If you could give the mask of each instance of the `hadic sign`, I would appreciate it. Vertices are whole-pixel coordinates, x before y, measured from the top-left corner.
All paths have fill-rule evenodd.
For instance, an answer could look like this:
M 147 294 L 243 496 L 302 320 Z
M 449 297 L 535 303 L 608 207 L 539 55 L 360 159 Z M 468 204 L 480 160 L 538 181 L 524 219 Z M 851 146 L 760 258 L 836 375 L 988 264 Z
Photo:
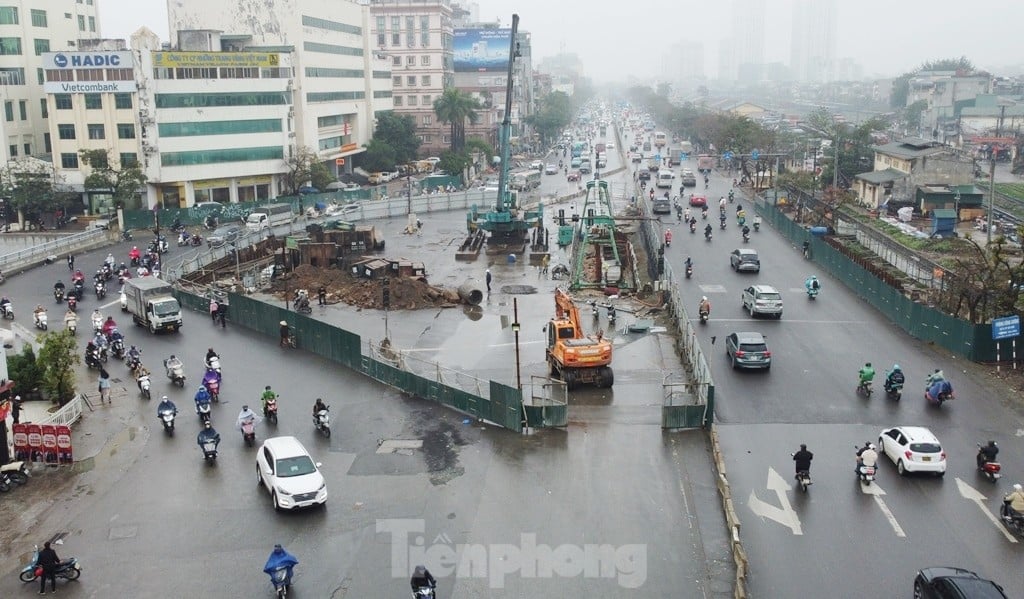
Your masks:
M 128 51 L 113 51 L 109 52 L 50 52 L 42 53 L 44 68 L 49 69 L 90 69 L 133 68 L 134 62 L 132 52 Z

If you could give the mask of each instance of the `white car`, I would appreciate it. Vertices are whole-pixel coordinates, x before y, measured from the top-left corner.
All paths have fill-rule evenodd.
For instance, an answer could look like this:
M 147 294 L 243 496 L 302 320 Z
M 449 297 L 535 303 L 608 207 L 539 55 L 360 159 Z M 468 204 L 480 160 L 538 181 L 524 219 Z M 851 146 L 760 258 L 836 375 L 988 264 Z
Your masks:
M 271 496 L 272 504 L 276 510 L 300 508 L 315 505 L 325 505 L 327 498 L 327 492 L 325 480 L 319 470 L 321 464 L 314 461 L 302 444 L 294 436 L 273 437 L 264 441 L 257 454 L 256 463 L 257 482 L 266 488 Z
M 900 475 L 904 475 L 909 472 L 929 472 L 941 477 L 946 473 L 946 455 L 939 441 L 929 429 L 923 427 L 909 426 L 900 426 L 882 430 L 879 437 L 878 446 L 881 454 L 889 457 L 895 465 Z
M 615 144 L 610 142 L 608 143 L 606 143 L 606 148 L 607 150 L 611 150 L 615 149 Z

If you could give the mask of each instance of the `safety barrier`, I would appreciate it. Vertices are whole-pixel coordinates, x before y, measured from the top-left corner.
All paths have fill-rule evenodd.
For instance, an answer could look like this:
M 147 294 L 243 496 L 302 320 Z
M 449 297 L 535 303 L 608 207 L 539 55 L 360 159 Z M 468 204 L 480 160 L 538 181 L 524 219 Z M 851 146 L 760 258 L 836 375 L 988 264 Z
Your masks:
M 38 423 L 44 425 L 65 425 L 70 426 L 76 422 L 81 418 L 83 412 L 84 398 L 81 394 L 76 394 L 73 398 L 58 410 L 49 414 Z
M 49 242 L 29 247 L 0 256 L 0 270 L 7 271 L 13 271 L 32 266 L 38 265 L 51 256 L 60 256 L 104 245 L 116 238 L 117 233 L 97 228 L 73 234 L 67 235 Z

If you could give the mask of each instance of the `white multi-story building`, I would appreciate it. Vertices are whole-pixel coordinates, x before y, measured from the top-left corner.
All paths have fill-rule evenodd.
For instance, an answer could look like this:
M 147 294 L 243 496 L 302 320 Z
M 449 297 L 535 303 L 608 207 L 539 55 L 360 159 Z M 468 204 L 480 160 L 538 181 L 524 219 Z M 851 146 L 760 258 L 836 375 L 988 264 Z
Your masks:
M 349 170 L 352 162 L 345 159 L 364 150 L 364 145 L 373 135 L 376 112 L 393 109 L 391 62 L 375 59 L 374 52 L 378 50 L 370 19 L 369 6 L 350 0 L 273 0 L 266 2 L 250 2 L 243 0 L 177 0 L 168 3 L 169 29 L 174 37 L 181 30 L 215 30 L 221 32 L 221 42 L 234 42 L 250 51 L 282 55 L 293 52 L 292 75 L 286 86 L 291 93 L 296 148 L 307 147 L 316 152 L 321 160 L 340 170 Z
M 43 89 L 44 75 L 44 54 L 56 50 L 76 49 L 80 40 L 101 37 L 96 8 L 93 0 L 5 0 L 0 7 L 0 87 L 4 111 L 0 124 L 0 134 L 5 143 L 0 144 L 0 160 L 4 164 L 19 157 L 45 154 L 51 152 L 47 121 L 46 95 Z
M 454 86 L 452 4 L 450 0 L 371 0 L 373 45 L 384 59 L 390 62 L 392 73 L 393 103 L 395 113 L 412 116 L 422 143 L 420 151 L 425 155 L 435 155 L 448 147 L 442 140 L 449 129 L 448 123 L 439 122 L 433 109 L 433 102 L 442 95 L 444 89 Z
M 793 7 L 793 22 L 791 34 L 791 73 L 797 81 L 819 83 L 832 81 L 835 77 L 837 66 L 836 50 L 837 46 L 837 8 L 835 0 L 795 0 Z

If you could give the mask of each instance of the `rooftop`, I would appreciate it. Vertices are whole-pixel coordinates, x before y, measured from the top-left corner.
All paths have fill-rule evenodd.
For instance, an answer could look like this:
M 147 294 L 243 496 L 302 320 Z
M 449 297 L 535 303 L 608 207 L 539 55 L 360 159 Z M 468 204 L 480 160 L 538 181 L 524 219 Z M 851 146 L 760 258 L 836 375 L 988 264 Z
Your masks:
M 876 152 L 900 158 L 911 159 L 947 152 L 947 148 L 937 141 L 911 137 L 883 145 L 873 146 L 872 149 Z
M 891 168 L 878 171 L 873 171 L 856 175 L 857 179 L 863 180 L 876 185 L 890 182 L 907 177 L 907 173 Z

